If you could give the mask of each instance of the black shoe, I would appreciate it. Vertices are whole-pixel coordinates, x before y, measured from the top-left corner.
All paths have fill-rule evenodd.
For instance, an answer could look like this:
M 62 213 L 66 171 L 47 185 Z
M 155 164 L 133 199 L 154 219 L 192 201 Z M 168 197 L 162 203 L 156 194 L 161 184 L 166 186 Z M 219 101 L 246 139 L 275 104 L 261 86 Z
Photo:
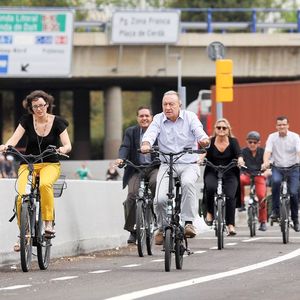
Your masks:
M 129 237 L 127 241 L 128 244 L 135 244 L 136 242 L 136 233 L 135 232 L 131 232 Z
M 294 221 L 293 222 L 293 227 L 295 231 L 296 232 L 300 232 L 300 229 L 299 222 L 300 221 L 296 220 Z
M 279 219 L 279 214 L 278 213 L 273 211 L 271 215 L 270 214 L 270 218 L 274 221 L 275 219 L 275 221 Z
M 262 231 L 266 231 L 267 229 L 266 223 L 262 222 L 260 225 L 259 229 L 258 230 Z

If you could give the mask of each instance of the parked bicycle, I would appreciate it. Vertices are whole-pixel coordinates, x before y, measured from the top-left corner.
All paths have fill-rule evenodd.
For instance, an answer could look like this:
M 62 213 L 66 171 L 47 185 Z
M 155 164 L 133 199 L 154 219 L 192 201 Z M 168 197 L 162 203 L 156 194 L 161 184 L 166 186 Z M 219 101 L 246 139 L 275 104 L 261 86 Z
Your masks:
M 182 195 L 180 178 L 176 174 L 174 166 L 177 160 L 179 160 L 183 155 L 187 153 L 191 154 L 196 153 L 202 153 L 206 150 L 194 150 L 187 148 L 177 153 L 165 153 L 161 151 L 155 146 L 152 151 L 159 153 L 163 157 L 165 161 L 168 165 L 168 173 L 169 181 L 167 197 L 167 211 L 166 224 L 163 229 L 163 236 L 164 240 L 163 245 L 163 250 L 165 254 L 165 271 L 169 272 L 171 267 L 171 263 L 172 253 L 176 254 L 175 255 L 175 261 L 176 269 L 182 269 L 183 263 L 183 256 L 185 252 L 189 255 L 192 254 L 188 247 L 187 239 L 184 234 L 184 229 L 181 223 L 180 217 L 181 207 L 181 199 Z
M 226 232 L 226 223 L 225 219 L 226 211 L 226 196 L 223 190 L 223 177 L 226 172 L 233 168 L 237 166 L 237 160 L 233 159 L 229 164 L 224 166 L 222 165 L 215 165 L 211 162 L 205 158 L 202 165 L 207 165 L 213 168 L 217 173 L 217 187 L 216 192 L 214 198 L 214 209 L 213 222 L 213 226 L 215 230 L 215 234 L 217 237 L 217 245 L 220 251 L 224 246 L 224 232 Z
M 143 258 L 146 248 L 148 255 L 152 255 L 152 246 L 153 242 L 154 232 L 156 228 L 156 217 L 153 208 L 153 199 L 154 195 L 151 194 L 147 173 L 157 165 L 157 163 L 152 164 L 148 165 L 137 165 L 129 160 L 125 159 L 121 167 L 127 164 L 131 166 L 138 171 L 140 175 L 139 180 L 140 178 L 138 193 L 136 197 L 136 228 L 137 247 L 139 256 Z
M 54 238 L 54 235 L 50 235 L 43 232 L 43 224 L 41 212 L 39 184 L 39 176 L 34 175 L 34 164 L 42 159 L 51 155 L 58 155 L 68 157 L 66 154 L 58 153 L 55 146 L 48 146 L 48 148 L 39 155 L 25 155 L 21 153 L 15 148 L 9 145 L 6 152 L 19 158 L 27 164 L 29 172 L 27 179 L 26 190 L 24 195 L 22 195 L 20 217 L 20 251 L 21 267 L 24 272 L 28 272 L 31 266 L 32 256 L 32 246 L 37 247 L 37 256 L 39 268 L 42 270 L 46 270 L 48 268 L 50 260 L 50 252 L 52 244 L 50 239 Z M 63 177 L 62 182 L 56 183 L 54 187 L 55 195 L 57 197 L 61 196 L 63 188 L 65 187 L 64 179 Z M 13 217 L 9 220 L 12 221 Z
M 248 205 L 247 211 L 248 219 L 248 225 L 250 232 L 250 236 L 252 237 L 256 235 L 256 231 L 258 220 L 258 211 L 261 204 L 258 201 L 257 194 L 256 196 L 255 177 L 258 176 L 262 176 L 262 172 L 259 170 L 254 170 L 249 168 L 245 166 L 242 166 L 243 171 L 247 173 L 250 177 L 250 187 Z
M 288 176 L 289 172 L 295 168 L 299 168 L 300 164 L 295 164 L 289 167 L 285 167 L 273 166 L 277 168 L 278 170 L 282 172 L 283 176 L 281 183 L 280 192 L 280 214 L 279 219 L 272 219 L 272 217 L 270 223 L 272 227 L 274 222 L 279 222 L 282 234 L 283 243 L 286 244 L 289 242 L 289 237 L 290 217 L 290 194 L 288 184 Z

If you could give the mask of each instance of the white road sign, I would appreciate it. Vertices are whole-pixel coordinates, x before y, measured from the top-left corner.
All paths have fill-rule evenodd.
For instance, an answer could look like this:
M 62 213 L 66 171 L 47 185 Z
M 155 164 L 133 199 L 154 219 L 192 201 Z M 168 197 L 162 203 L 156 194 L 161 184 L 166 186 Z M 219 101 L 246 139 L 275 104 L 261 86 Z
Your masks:
M 112 21 L 111 44 L 170 44 L 178 42 L 179 30 L 180 12 L 176 10 L 172 11 L 117 11 L 113 13 Z
M 64 10 L 26 10 L 0 9 L 0 77 L 66 77 L 70 76 L 71 69 L 73 25 L 73 12 Z

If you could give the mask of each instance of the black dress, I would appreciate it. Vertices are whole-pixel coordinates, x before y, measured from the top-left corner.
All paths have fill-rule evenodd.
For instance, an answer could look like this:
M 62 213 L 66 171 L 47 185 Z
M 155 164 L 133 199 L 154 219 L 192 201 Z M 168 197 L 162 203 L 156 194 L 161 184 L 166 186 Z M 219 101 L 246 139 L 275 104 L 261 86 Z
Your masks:
M 238 166 L 225 173 L 223 180 L 224 185 L 223 186 L 224 193 L 226 194 L 226 225 L 235 225 L 235 208 L 240 206 L 240 179 L 239 181 L 240 172 Z M 223 152 L 219 151 L 215 145 L 215 137 L 213 137 L 210 146 L 207 150 L 206 158 L 211 162 L 216 165 L 226 165 L 230 163 L 232 159 L 236 159 L 241 156 L 241 152 L 239 144 L 236 138 L 229 137 L 229 145 Z M 213 214 L 214 210 L 214 196 L 216 191 L 217 185 L 217 173 L 212 167 L 206 166 L 204 173 L 204 184 L 205 198 L 207 209 L 209 213 Z

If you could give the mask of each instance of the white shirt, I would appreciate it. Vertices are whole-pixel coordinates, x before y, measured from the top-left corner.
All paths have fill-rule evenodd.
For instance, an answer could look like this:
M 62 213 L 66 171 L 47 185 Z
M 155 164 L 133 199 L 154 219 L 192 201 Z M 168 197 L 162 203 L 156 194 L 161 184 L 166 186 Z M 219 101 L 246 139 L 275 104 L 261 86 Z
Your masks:
M 181 110 L 179 116 L 175 122 L 168 119 L 163 112 L 155 115 L 152 122 L 144 134 L 141 142 L 149 142 L 152 147 L 157 137 L 158 142 L 158 146 L 161 151 L 167 153 L 177 153 L 181 151 L 185 148 L 191 148 L 195 150 L 198 149 L 198 142 L 208 138 L 207 134 L 206 134 L 200 121 L 195 113 L 189 111 Z M 198 154 L 185 154 L 176 162 L 181 163 L 189 163 L 197 161 Z M 161 160 L 164 161 L 162 158 L 161 156 Z
M 276 166 L 283 167 L 288 167 L 293 165 L 299 162 L 300 143 L 300 139 L 298 134 L 290 131 L 288 131 L 286 136 L 281 137 L 277 131 L 269 135 L 266 144 L 265 151 L 271 152 L 271 160 Z

